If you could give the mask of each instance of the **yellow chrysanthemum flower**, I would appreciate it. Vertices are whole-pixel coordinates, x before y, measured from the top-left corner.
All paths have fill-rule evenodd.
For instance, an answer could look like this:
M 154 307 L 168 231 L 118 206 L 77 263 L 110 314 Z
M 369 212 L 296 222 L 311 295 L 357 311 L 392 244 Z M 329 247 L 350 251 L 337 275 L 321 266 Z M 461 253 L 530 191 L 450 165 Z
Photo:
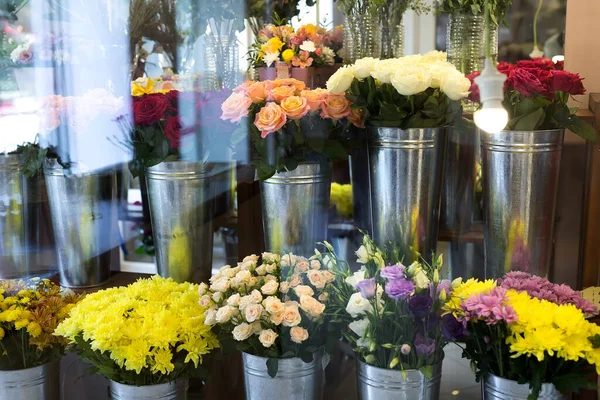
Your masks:
M 281 39 L 277 37 L 272 37 L 274 38 L 269 39 L 266 44 L 261 47 L 261 51 L 265 53 L 275 53 L 281 51 L 284 45 L 284 43 Z
M 492 280 L 479 281 L 479 280 L 472 278 L 462 283 L 452 290 L 452 295 L 447 303 L 445 304 L 444 309 L 447 312 L 451 312 L 455 314 L 459 313 L 462 302 L 472 295 L 484 294 L 489 292 L 497 286 L 496 281 Z
M 295 52 L 291 49 L 287 49 L 281 54 L 282 58 L 285 63 L 290 64 L 294 56 L 295 56 Z
M 351 217 L 353 212 L 353 207 L 352 186 L 348 184 L 344 185 L 339 184 L 335 182 L 331 184 L 331 196 L 330 203 L 336 207 L 336 210 L 339 215 L 345 217 Z
M 5 330 L 1 327 L 0 328 L 0 340 L 2 340 L 4 338 L 5 334 Z

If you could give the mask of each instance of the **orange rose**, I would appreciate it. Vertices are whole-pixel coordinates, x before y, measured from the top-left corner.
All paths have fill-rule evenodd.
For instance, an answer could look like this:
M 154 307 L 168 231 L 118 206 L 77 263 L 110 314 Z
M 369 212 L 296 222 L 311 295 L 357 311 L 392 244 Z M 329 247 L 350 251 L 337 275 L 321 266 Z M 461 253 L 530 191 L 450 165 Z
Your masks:
M 328 93 L 326 89 L 319 88 L 312 90 L 302 90 L 301 95 L 302 97 L 306 98 L 310 109 L 310 111 L 319 111 L 323 102 L 327 96 Z
M 271 133 L 275 132 L 282 128 L 287 121 L 286 115 L 282 108 L 277 104 L 273 102 L 269 102 L 263 107 L 261 109 L 256 115 L 254 124 L 261 132 L 261 137 L 264 138 Z
M 359 128 L 364 128 L 364 110 L 362 109 L 352 109 L 351 108 L 349 116 L 348 114 L 348 120 L 354 125 Z
M 350 102 L 346 98 L 344 94 L 336 95 L 331 95 L 331 94 L 327 96 L 322 105 L 321 117 L 323 118 L 340 119 L 348 116 L 351 111 L 350 106 Z
M 284 99 L 291 96 L 295 96 L 296 95 L 295 90 L 293 87 L 289 86 L 278 86 L 280 87 L 276 87 L 269 92 L 269 99 L 275 101 L 279 103 Z
M 254 103 L 259 103 L 265 101 L 267 97 L 267 91 L 265 82 L 255 82 L 245 88 L 246 92 L 250 98 Z
M 288 78 L 284 79 L 279 79 L 272 81 L 271 81 L 274 87 L 285 86 L 292 86 L 295 90 L 300 91 L 304 90 L 306 88 L 306 84 L 303 82 L 293 78 Z
M 282 101 L 280 105 L 283 110 L 288 117 L 294 120 L 298 120 L 307 114 L 309 110 L 307 99 L 303 97 L 295 96 L 291 96 L 286 98 Z

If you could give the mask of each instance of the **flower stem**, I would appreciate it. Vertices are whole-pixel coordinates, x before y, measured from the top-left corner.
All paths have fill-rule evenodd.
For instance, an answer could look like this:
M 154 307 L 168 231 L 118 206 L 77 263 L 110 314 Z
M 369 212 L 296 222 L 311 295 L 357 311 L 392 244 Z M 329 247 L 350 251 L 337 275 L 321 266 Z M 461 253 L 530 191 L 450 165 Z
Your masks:
M 538 7 L 535 14 L 533 24 L 534 47 L 534 50 L 538 48 L 537 35 L 537 23 L 538 17 L 541 11 L 543 3 L 543 0 L 539 0 Z

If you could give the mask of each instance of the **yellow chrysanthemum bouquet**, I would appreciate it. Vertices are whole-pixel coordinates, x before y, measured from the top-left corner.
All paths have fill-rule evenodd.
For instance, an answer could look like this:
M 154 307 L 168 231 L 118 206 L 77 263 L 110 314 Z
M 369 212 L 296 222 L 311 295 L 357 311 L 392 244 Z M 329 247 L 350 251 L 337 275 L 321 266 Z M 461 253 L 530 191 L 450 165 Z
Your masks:
M 585 318 L 597 314 L 597 309 L 594 305 L 568 286 L 553 284 L 545 279 L 522 272 L 511 272 L 498 281 L 489 280 L 483 282 L 471 279 L 457 286 L 450 301 L 446 304 L 447 315 L 455 317 L 454 324 L 447 325 L 455 338 L 464 343 L 463 356 L 471 360 L 472 365 L 477 372 L 477 379 L 487 379 L 490 375 L 530 385 L 530 399 L 537 399 L 543 384 L 552 384 L 561 393 L 574 392 L 593 385 L 585 377 L 595 369 L 600 373 L 600 327 Z
M 73 309 L 69 317 L 58 326 L 57 333 L 67 338 L 81 356 L 93 365 L 93 370 L 118 383 L 139 386 L 161 384 L 198 375 L 202 372 L 202 357 L 220 346 L 217 338 L 205 324 L 205 309 L 199 303 L 198 285 L 190 283 L 177 283 L 171 279 L 154 276 L 148 279 L 141 279 L 125 287 L 115 287 L 90 294 Z
M 35 278 L 28 281 L 20 280 L 8 280 L 0 281 L 0 370 L 16 370 L 36 367 L 51 362 L 58 361 L 64 353 L 66 342 L 65 338 L 54 335 L 55 330 L 60 322 L 66 318 L 70 311 L 81 297 L 71 292 L 61 292 L 60 287 L 48 280 Z
M 351 218 L 353 213 L 353 207 L 352 186 L 349 184 L 341 184 L 334 182 L 331 185 L 330 202 L 335 208 L 337 215 L 342 218 Z

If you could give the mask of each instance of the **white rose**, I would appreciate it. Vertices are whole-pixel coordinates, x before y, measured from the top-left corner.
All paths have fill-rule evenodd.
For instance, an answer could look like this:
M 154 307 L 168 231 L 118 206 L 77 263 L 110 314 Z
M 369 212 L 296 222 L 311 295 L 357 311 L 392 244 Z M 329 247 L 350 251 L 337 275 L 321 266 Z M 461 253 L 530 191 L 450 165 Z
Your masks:
M 341 94 L 348 90 L 352 83 L 355 78 L 354 72 L 351 66 L 344 66 L 336 71 L 329 79 L 326 84 L 327 89 L 330 93 L 335 94 Z
M 260 332 L 259 339 L 260 343 L 265 347 L 268 348 L 272 346 L 278 336 L 274 331 L 270 329 L 267 329 Z
M 224 266 L 219 269 L 219 273 L 221 273 L 222 274 L 232 268 L 231 267 L 230 265 L 226 265 Z
M 421 289 L 425 289 L 429 287 L 430 281 L 427 276 L 425 272 L 426 271 L 421 270 L 414 276 L 413 280 L 417 288 Z
M 355 318 L 361 315 L 364 315 L 367 311 L 372 313 L 372 307 L 370 303 L 367 299 L 363 298 L 360 292 L 358 292 L 353 294 L 350 298 L 348 303 L 346 307 L 346 312 Z
M 310 268 L 314 270 L 320 270 L 321 266 L 321 263 L 317 260 L 312 260 L 310 263 Z
M 205 294 L 208 289 L 208 285 L 206 283 L 202 282 L 198 287 L 198 295 L 201 296 Z
M 281 257 L 281 259 L 280 263 L 282 267 L 288 267 L 292 265 L 291 256 L 293 255 L 289 254 L 286 254 Z
M 261 292 L 266 295 L 271 295 L 277 293 L 278 287 L 279 286 L 277 282 L 273 280 L 271 280 L 264 284 L 261 288 Z
M 217 323 L 216 316 L 217 310 L 213 309 L 208 309 L 205 313 L 205 322 L 204 320 L 205 325 L 211 326 Z
M 234 307 L 238 307 L 240 303 L 240 298 L 241 298 L 240 294 L 238 294 L 236 293 L 228 298 L 227 300 L 227 304 L 230 306 Z
M 391 77 L 401 66 L 401 65 L 398 59 L 387 59 L 374 63 L 374 67 L 371 72 L 371 76 L 375 79 L 382 83 L 391 83 Z
M 277 265 L 275 263 L 271 263 L 266 265 L 266 269 L 267 273 L 272 274 L 276 272 L 277 270 Z
M 258 281 L 259 280 L 255 277 L 251 277 L 248 282 L 247 285 L 247 287 L 255 287 L 257 285 Z
M 367 273 L 363 270 L 360 270 L 356 272 L 351 276 L 346 278 L 345 281 L 348 284 L 356 288 L 357 284 L 362 281 L 365 280 L 365 273 Z
M 258 304 L 249 304 L 244 310 L 244 316 L 247 322 L 251 323 L 259 319 L 262 313 L 263 309 L 262 305 Z
M 440 88 L 442 80 L 447 74 L 457 70 L 455 68 L 451 63 L 445 62 L 438 62 L 427 65 L 432 75 L 431 88 Z
M 314 42 L 307 40 L 308 41 L 303 41 L 303 42 L 300 46 L 300 50 L 310 52 L 315 52 L 316 48 Z
M 236 309 L 233 307 L 228 305 L 218 309 L 216 313 L 216 321 L 219 323 L 223 323 L 227 322 L 232 318 L 235 313 Z
M 214 292 L 223 292 L 227 291 L 230 287 L 231 285 L 231 281 L 227 278 L 222 278 L 215 280 L 210 286 L 210 290 Z
M 243 269 L 242 269 L 235 275 L 235 279 L 243 283 L 247 283 L 252 276 L 250 271 Z
M 223 297 L 223 293 L 221 292 L 214 292 L 212 296 L 212 299 L 215 303 L 219 303 L 221 301 Z
M 300 297 L 304 295 L 309 296 L 313 296 L 314 294 L 314 292 L 312 288 L 306 285 L 300 285 L 296 287 L 295 286 L 294 291 L 298 297 Z
M 251 304 L 255 304 L 253 301 L 251 296 L 249 295 L 248 295 L 240 298 L 239 303 L 239 309 L 243 311 L 245 308 Z
M 432 50 L 422 56 L 421 61 L 423 63 L 428 63 L 443 62 L 447 61 L 447 55 L 445 52 L 434 50 Z
M 240 267 L 236 267 L 238 266 L 231 268 L 224 272 L 223 275 L 228 278 L 232 278 L 240 271 Z
M 275 263 L 279 262 L 280 258 L 279 254 L 272 253 L 268 252 L 263 252 L 265 253 L 262 253 L 263 262 L 267 263 Z
M 256 274 L 260 276 L 266 275 L 267 271 L 266 270 L 266 266 L 267 265 L 263 264 L 261 265 L 255 269 Z
M 223 278 L 223 275 L 221 273 L 217 273 L 217 274 L 212 275 L 210 279 L 209 277 L 209 281 L 211 284 L 217 280 Z
M 241 323 L 241 324 L 235 327 L 232 332 L 233 336 L 236 341 L 241 341 L 245 340 L 251 336 L 253 332 L 253 329 L 251 325 L 246 323 Z
M 361 338 L 363 337 L 369 324 L 369 322 L 368 318 L 365 318 L 360 320 L 351 322 L 348 326 L 350 330 L 351 330 L 355 333 Z
M 252 332 L 253 334 L 258 335 L 262 330 L 262 326 L 260 322 L 261 321 L 256 321 L 251 324 Z
M 307 330 L 303 328 L 299 327 L 295 326 L 297 327 L 293 327 L 290 331 L 291 340 L 296 343 L 301 343 L 308 339 L 309 335 Z
M 204 295 L 199 298 L 199 305 L 203 307 L 209 307 L 211 304 L 212 303 L 211 296 L 207 294 Z
M 284 326 L 291 327 L 298 325 L 301 321 L 301 316 L 298 309 L 298 306 L 292 305 L 287 305 L 284 311 L 283 320 L 282 322 Z
M 289 286 L 293 288 L 301 284 L 301 279 L 299 275 L 295 274 L 291 277 L 289 284 Z
M 353 67 L 356 77 L 361 80 L 371 76 L 371 72 L 375 69 L 376 64 L 378 64 L 380 60 L 370 57 L 366 57 L 356 61 Z
M 244 257 L 243 262 L 257 262 L 259 258 L 259 256 L 258 256 L 254 254 Z
M 290 287 L 288 282 L 281 282 L 279 286 L 279 292 L 284 293 L 284 294 L 288 292 Z
M 365 264 L 369 261 L 369 254 L 366 247 L 362 244 L 357 251 L 355 253 L 358 258 L 356 263 Z
M 455 70 L 442 77 L 440 88 L 451 100 L 460 100 L 466 98 L 468 95 L 471 84 L 470 80 L 458 71 Z
M 256 289 L 252 291 L 249 296 L 250 296 L 252 303 L 259 304 L 262 302 L 263 298 L 262 294 L 257 290 Z
M 281 312 L 274 313 L 270 315 L 270 322 L 278 326 L 282 323 L 284 316 L 284 311 L 279 311 Z
M 243 262 L 238 264 L 238 266 L 241 270 L 245 270 L 247 271 L 255 268 L 256 266 L 256 261 L 245 261 Z
M 304 295 L 300 297 L 300 305 L 301 309 L 313 317 L 317 317 L 323 313 L 325 309 L 325 305 L 321 303 L 317 300 L 310 296 Z
M 408 96 L 420 93 L 424 91 L 431 86 L 432 75 L 429 69 L 417 66 L 412 66 L 405 69 L 399 70 L 391 76 L 390 82 L 398 92 L 400 95 Z
M 265 283 L 271 281 L 277 281 L 277 277 L 276 277 L 273 275 L 266 275 L 264 279 Z
M 275 314 L 273 313 L 278 313 L 285 310 L 285 306 L 283 302 L 278 298 L 274 296 L 270 296 L 264 300 L 263 303 L 264 308 L 270 313 Z
M 308 271 L 309 267 L 309 266 L 308 262 L 304 262 L 304 261 L 299 263 L 294 267 L 294 271 L 297 273 L 303 273 Z
M 330 283 L 334 281 L 336 277 L 335 276 L 334 274 L 329 271 L 323 271 L 322 274 L 323 277 L 327 283 Z
M 327 282 L 320 270 L 309 270 L 307 273 L 310 283 L 318 289 L 323 289 L 325 286 Z

